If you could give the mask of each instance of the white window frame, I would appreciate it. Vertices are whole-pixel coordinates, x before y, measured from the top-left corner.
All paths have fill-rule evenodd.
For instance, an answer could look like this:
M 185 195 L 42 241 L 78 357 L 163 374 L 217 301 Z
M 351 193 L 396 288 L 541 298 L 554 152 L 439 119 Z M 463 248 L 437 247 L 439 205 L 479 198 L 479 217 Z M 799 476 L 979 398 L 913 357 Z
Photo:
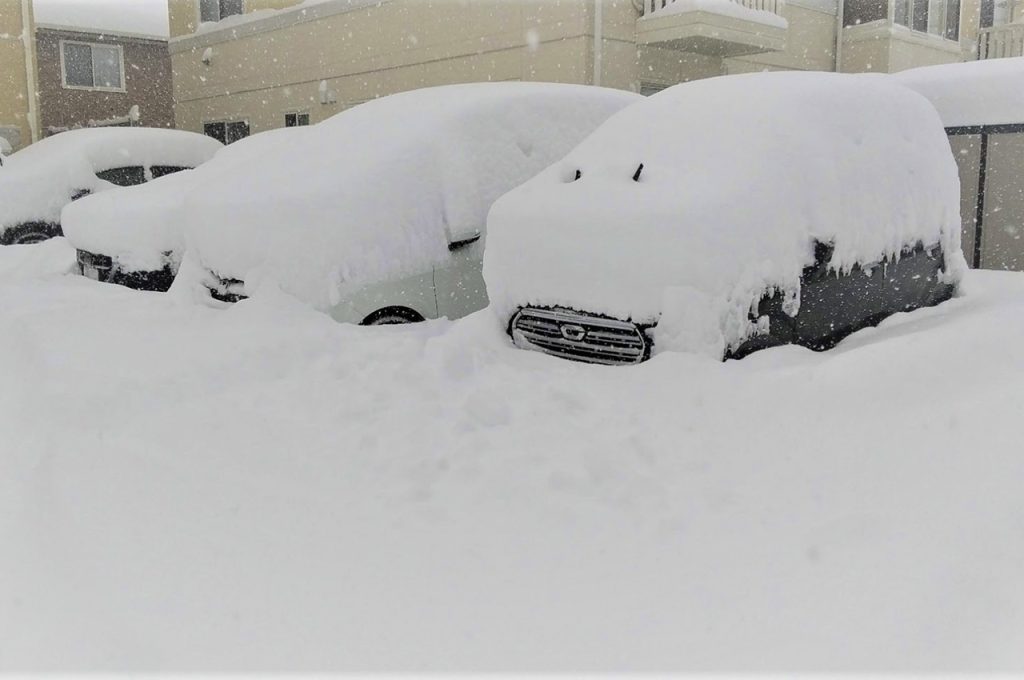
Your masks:
M 205 23 L 202 18 L 202 0 L 195 0 L 195 6 L 196 26 Z M 224 17 L 221 16 L 220 7 L 220 0 L 217 0 L 217 12 L 218 18 L 212 21 L 221 21 Z M 246 0 L 242 0 L 242 10 L 241 15 L 246 15 Z
M 283 115 L 286 120 L 288 115 L 293 115 L 298 116 L 303 115 L 307 116 L 307 122 L 305 126 L 308 126 L 312 125 L 311 116 L 309 110 L 286 110 Z M 294 127 L 302 127 L 302 125 L 297 125 Z
M 122 45 L 115 43 L 107 43 L 60 39 L 59 46 L 62 87 L 65 89 L 87 91 L 126 93 L 126 74 L 124 64 L 124 51 Z M 91 47 L 116 48 L 119 62 L 121 87 L 88 86 L 72 85 L 68 83 L 65 62 L 65 44 L 84 45 Z M 93 63 L 93 79 L 95 83 L 95 69 Z

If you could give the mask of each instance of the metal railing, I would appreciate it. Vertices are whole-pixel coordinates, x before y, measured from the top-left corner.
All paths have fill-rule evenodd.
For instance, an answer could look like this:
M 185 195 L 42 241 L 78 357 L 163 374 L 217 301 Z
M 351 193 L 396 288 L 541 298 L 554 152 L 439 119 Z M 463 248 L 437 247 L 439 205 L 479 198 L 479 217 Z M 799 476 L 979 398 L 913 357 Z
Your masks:
M 749 9 L 769 12 L 775 14 L 780 15 L 784 4 L 784 0 L 727 0 Z M 674 4 L 676 0 L 643 0 L 643 15 L 647 16 L 658 10 L 670 5 Z
M 978 59 L 987 59 L 1024 56 L 1024 24 L 1013 23 L 982 29 L 979 35 L 978 54 Z

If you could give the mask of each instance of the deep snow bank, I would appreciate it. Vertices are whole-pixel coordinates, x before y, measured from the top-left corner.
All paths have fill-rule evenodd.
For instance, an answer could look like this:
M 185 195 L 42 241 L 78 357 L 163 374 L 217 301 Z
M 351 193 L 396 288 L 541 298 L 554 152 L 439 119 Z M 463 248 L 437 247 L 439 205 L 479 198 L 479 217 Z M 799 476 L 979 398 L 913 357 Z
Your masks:
M 221 146 L 216 140 L 196 133 L 168 129 L 111 127 L 68 131 L 46 138 L 19 151 L 6 159 L 0 174 L 0 230 L 28 221 L 59 223 L 61 210 L 76 191 L 85 190 L 96 192 L 115 186 L 96 177 L 96 173 L 120 167 L 161 165 L 179 167 L 195 167 L 212 157 Z
M 957 280 L 966 267 L 960 249 L 959 187 L 957 170 L 938 116 L 923 97 L 881 78 L 815 73 L 769 73 L 715 78 L 674 86 L 613 116 L 565 158 L 498 201 L 489 214 L 484 273 L 494 311 L 503 327 L 519 305 L 558 305 L 640 322 L 654 322 L 663 314 L 684 316 L 694 338 L 712 337 L 711 345 L 736 346 L 751 330 L 747 314 L 766 291 L 781 290 L 797 302 L 802 268 L 812 263 L 815 239 L 835 245 L 830 266 L 837 271 L 899 255 L 904 246 L 942 244 L 950 279 Z
M 457 671 L 641 672 L 1019 672 L 1024 670 L 1024 497 L 1019 425 L 1024 406 L 1024 274 L 971 271 L 965 296 L 939 307 L 899 314 L 820 355 L 794 346 L 764 351 L 738 363 L 667 352 L 640 366 L 611 371 L 511 349 L 488 313 L 398 328 L 363 328 L 337 323 L 284 296 L 252 298 L 223 312 L 83 279 L 48 275 L 44 266 L 21 279 L 0 281 L 0 664 L 4 671 L 209 672 Z M 0 265 L 40 248 L 65 261 L 57 241 L 0 250 Z
M 611 114 L 639 99 L 637 94 L 594 87 L 537 83 L 480 83 L 413 90 L 361 104 L 308 129 L 308 134 L 241 172 L 222 174 L 192 194 L 186 204 L 186 243 L 202 265 L 221 276 L 242 279 L 251 295 L 268 282 L 318 308 L 330 307 L 344 285 L 356 285 L 426 271 L 449 256 L 448 244 L 483 230 L 488 209 L 495 199 L 563 155 Z

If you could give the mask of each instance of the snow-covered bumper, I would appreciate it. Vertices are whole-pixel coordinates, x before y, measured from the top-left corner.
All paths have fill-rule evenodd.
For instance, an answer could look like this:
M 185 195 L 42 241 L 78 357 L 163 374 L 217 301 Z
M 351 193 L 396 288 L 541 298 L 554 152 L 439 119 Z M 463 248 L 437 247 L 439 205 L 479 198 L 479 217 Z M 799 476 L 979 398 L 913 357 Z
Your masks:
M 139 290 L 163 292 L 167 291 L 173 282 L 176 272 L 169 264 L 160 269 L 145 271 L 133 271 L 124 269 L 116 259 L 109 256 L 78 249 L 77 254 L 77 267 L 78 273 L 92 280 L 120 285 Z

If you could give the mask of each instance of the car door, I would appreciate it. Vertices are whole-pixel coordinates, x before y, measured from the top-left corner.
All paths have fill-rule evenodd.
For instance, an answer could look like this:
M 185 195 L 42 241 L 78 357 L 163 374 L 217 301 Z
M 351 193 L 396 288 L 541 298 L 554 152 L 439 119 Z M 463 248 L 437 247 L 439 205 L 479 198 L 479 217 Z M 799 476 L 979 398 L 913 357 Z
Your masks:
M 436 267 L 434 271 L 434 284 L 437 301 L 438 315 L 453 319 L 460 318 L 487 306 L 488 298 L 482 272 L 482 263 L 484 243 L 479 232 L 475 234 L 449 243 L 449 259 L 443 266 Z

